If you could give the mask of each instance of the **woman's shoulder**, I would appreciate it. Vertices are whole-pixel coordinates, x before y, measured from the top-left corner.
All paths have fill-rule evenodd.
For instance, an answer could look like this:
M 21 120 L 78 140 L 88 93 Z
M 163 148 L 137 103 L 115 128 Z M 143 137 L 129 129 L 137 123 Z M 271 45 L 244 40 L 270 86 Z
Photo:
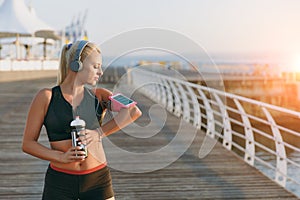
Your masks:
M 48 88 L 44 88 L 42 89 L 41 89 L 37 92 L 32 101 L 30 107 L 30 111 L 28 112 L 34 113 L 34 115 L 44 116 L 42 117 L 44 117 L 46 113 L 51 100 L 52 93 L 52 89 Z
M 45 102 L 49 102 L 51 100 L 52 92 L 52 88 L 42 88 L 44 89 L 40 89 L 36 94 L 35 99 L 42 103 Z

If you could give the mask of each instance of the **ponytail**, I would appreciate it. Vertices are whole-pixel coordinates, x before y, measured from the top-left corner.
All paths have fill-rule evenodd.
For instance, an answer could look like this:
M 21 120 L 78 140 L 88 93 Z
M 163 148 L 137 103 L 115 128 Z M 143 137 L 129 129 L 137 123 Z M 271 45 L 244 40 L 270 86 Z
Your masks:
M 59 69 L 57 79 L 57 84 L 59 85 L 63 82 L 67 75 L 68 70 L 67 59 L 67 51 L 69 47 L 69 45 L 67 44 L 65 44 L 62 49 L 60 58 Z

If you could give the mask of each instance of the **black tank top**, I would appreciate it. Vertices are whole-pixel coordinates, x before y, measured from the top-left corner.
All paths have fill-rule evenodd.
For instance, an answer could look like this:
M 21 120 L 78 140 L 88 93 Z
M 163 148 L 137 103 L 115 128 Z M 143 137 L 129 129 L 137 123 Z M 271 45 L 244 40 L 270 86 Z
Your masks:
M 80 104 L 74 112 L 72 106 L 68 101 L 66 101 L 62 94 L 60 86 L 55 86 L 52 90 L 52 95 L 46 115 L 44 119 L 44 125 L 46 129 L 48 137 L 50 142 L 53 141 L 59 141 L 69 139 L 71 139 L 71 129 L 70 124 L 73 119 L 78 116 L 86 122 L 86 129 L 92 129 L 100 128 L 99 121 L 103 112 L 103 109 L 97 97 L 88 89 L 84 87 L 84 96 Z

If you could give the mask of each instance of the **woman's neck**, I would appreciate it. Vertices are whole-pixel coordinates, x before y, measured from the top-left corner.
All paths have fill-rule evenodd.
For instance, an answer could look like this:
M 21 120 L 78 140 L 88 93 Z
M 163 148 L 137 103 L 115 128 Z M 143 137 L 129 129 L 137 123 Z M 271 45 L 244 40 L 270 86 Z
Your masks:
M 83 98 L 84 94 L 84 85 L 79 83 L 74 76 L 67 76 L 66 78 L 60 86 L 63 94 L 68 100 L 75 110 L 77 106 L 78 106 Z
M 84 91 L 84 87 L 83 85 L 79 85 L 64 83 L 63 82 L 60 86 L 66 94 L 74 96 L 74 95 L 82 93 Z
M 60 86 L 64 89 L 64 93 L 65 91 L 66 93 L 71 95 L 71 94 L 75 95 L 74 94 L 82 93 L 84 89 L 84 84 L 80 83 L 76 78 L 76 74 L 69 74 L 66 78 L 62 83 Z

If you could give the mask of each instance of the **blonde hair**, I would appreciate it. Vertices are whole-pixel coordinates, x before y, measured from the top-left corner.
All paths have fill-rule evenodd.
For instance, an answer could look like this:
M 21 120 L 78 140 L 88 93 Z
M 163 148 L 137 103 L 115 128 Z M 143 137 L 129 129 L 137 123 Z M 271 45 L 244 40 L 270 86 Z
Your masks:
M 70 67 L 70 63 L 74 60 L 75 60 L 75 54 L 80 41 L 77 41 L 73 44 L 65 44 L 62 48 L 61 54 L 60 57 L 59 69 L 57 79 L 57 84 L 60 85 L 65 79 L 68 73 Z M 81 58 L 80 61 L 83 62 L 83 60 L 87 58 L 92 52 L 96 50 L 99 53 L 101 53 L 101 51 L 99 47 L 95 44 L 91 42 L 88 42 L 88 43 L 84 48 L 81 54 Z

